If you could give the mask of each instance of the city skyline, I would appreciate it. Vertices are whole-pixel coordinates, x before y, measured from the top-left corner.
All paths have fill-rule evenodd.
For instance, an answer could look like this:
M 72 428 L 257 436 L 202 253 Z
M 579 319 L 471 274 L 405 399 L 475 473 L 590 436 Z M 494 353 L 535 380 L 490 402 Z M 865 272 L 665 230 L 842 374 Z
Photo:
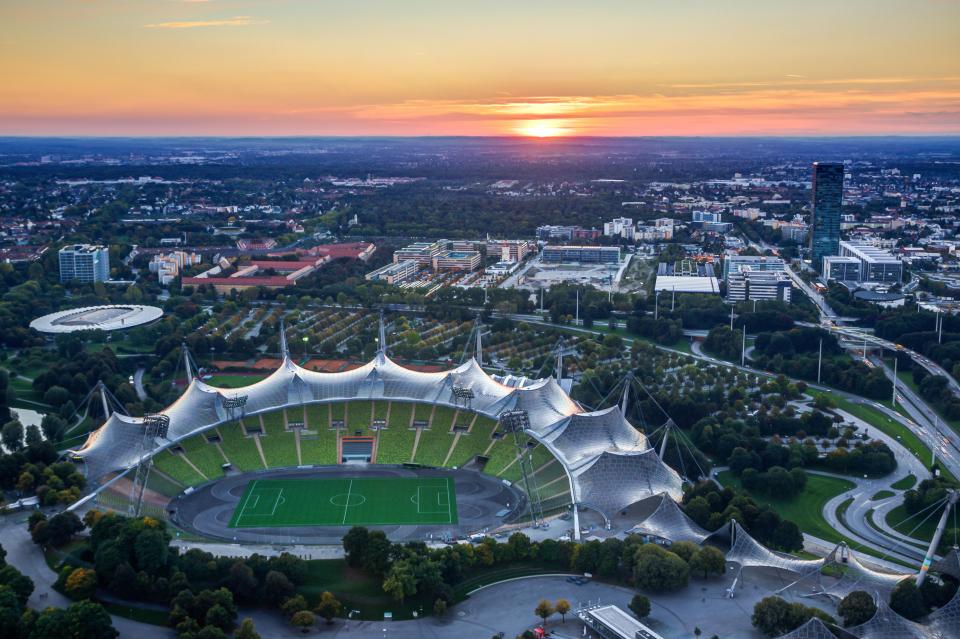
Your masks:
M 169 0 L 148 3 L 43 1 L 0 6 L 0 71 L 7 80 L 0 91 L 0 135 L 497 135 L 530 137 L 688 135 L 927 135 L 960 134 L 960 5 L 935 0 L 788 4 L 675 2 L 667 4 L 615 2 L 530 2 L 518 8 L 505 2 L 486 3 L 482 8 L 460 3 L 319 2 L 234 0 Z

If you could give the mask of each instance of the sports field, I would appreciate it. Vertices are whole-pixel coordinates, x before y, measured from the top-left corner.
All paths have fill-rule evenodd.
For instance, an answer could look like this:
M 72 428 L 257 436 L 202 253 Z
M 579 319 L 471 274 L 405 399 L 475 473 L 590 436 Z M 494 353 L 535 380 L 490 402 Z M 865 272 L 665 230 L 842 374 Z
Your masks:
M 249 482 L 229 524 L 231 528 L 317 526 L 457 524 L 458 519 L 453 478 L 435 478 L 390 478 L 255 480 Z

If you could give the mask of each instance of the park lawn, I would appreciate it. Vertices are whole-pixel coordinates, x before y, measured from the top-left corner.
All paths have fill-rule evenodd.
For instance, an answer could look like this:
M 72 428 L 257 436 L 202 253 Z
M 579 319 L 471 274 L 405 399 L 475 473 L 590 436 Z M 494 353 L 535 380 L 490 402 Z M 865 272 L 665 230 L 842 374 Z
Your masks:
M 914 487 L 917 482 L 917 478 L 912 474 L 911 474 L 903 478 L 892 484 L 891 483 L 891 488 L 898 490 L 907 490 Z
M 899 422 L 887 416 L 872 406 L 861 404 L 856 404 L 844 398 L 820 391 L 811 389 L 806 392 L 814 397 L 825 394 L 839 409 L 859 418 L 888 435 L 896 439 L 926 465 L 931 456 L 930 450 L 914 432 Z M 942 469 L 943 473 L 950 476 L 946 469 Z
M 263 380 L 265 375 L 237 374 L 216 374 L 204 378 L 203 381 L 212 386 L 223 388 L 238 388 L 248 386 Z
M 808 474 L 806 487 L 802 493 L 796 497 L 788 500 L 776 499 L 764 495 L 746 491 L 759 504 L 767 504 L 782 517 L 796 523 L 802 531 L 825 540 L 838 543 L 844 539 L 828 523 L 822 516 L 823 506 L 833 497 L 855 487 L 853 482 L 836 478 L 812 474 Z M 723 471 L 716 477 L 721 484 L 744 490 L 738 478 L 728 471 Z
M 893 492 L 888 490 L 881 490 L 874 494 L 871 498 L 872 501 L 883 500 L 896 495 Z
M 306 581 L 297 589 L 298 593 L 304 595 L 311 605 L 315 605 L 324 591 L 332 592 L 344 607 L 344 616 L 351 610 L 360 611 L 352 617 L 356 619 L 382 621 L 384 612 L 391 612 L 396 620 L 412 619 L 414 610 L 432 611 L 432 601 L 422 601 L 415 596 L 408 598 L 402 603 L 398 602 L 382 590 L 382 580 L 368 575 L 347 565 L 343 559 L 331 560 L 307 560 L 308 571 Z
M 888 525 L 899 532 L 921 542 L 928 544 L 932 538 L 942 513 L 942 509 L 935 510 L 926 520 L 922 521 L 931 511 L 912 517 L 906 511 L 904 505 L 900 504 L 888 512 L 886 519 Z M 949 535 L 945 534 L 941 542 L 941 550 L 953 544 L 954 539 L 946 539 Z

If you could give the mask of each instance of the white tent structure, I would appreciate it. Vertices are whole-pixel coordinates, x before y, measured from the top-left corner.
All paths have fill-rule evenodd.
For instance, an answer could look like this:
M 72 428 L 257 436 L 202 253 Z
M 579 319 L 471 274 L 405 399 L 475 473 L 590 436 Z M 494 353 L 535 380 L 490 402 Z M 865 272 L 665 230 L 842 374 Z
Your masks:
M 358 368 L 344 372 L 322 373 L 301 368 L 291 358 L 281 333 L 283 359 L 280 367 L 265 379 L 243 388 L 217 388 L 193 377 L 184 393 L 172 404 L 159 413 L 169 419 L 165 438 L 157 438 L 144 447 L 145 419 L 114 414 L 72 455 L 85 463 L 88 478 L 97 480 L 112 472 L 122 471 L 137 465 L 139 449 L 146 458 L 186 438 L 238 418 L 306 404 L 341 402 L 358 399 L 418 402 L 464 408 L 464 392 L 469 390 L 469 409 L 495 419 L 504 411 L 525 410 L 529 419 L 528 435 L 543 444 L 567 470 L 574 502 L 596 510 L 606 518 L 644 498 L 663 493 L 677 500 L 681 497 L 681 478 L 659 458 L 644 436 L 628 423 L 618 407 L 589 413 L 571 399 L 554 378 L 535 380 L 521 386 L 505 385 L 486 373 L 473 358 L 451 370 L 440 372 L 419 372 L 398 365 L 381 349 L 373 360 Z

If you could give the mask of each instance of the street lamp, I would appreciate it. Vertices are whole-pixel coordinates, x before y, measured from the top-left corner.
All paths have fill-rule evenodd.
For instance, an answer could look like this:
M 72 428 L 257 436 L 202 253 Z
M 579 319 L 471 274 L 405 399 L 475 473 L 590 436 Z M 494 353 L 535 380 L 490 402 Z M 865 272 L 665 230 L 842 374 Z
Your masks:
M 308 336 L 304 336 L 302 339 L 304 346 L 304 359 L 306 362 L 307 356 L 307 345 L 309 340 Z

